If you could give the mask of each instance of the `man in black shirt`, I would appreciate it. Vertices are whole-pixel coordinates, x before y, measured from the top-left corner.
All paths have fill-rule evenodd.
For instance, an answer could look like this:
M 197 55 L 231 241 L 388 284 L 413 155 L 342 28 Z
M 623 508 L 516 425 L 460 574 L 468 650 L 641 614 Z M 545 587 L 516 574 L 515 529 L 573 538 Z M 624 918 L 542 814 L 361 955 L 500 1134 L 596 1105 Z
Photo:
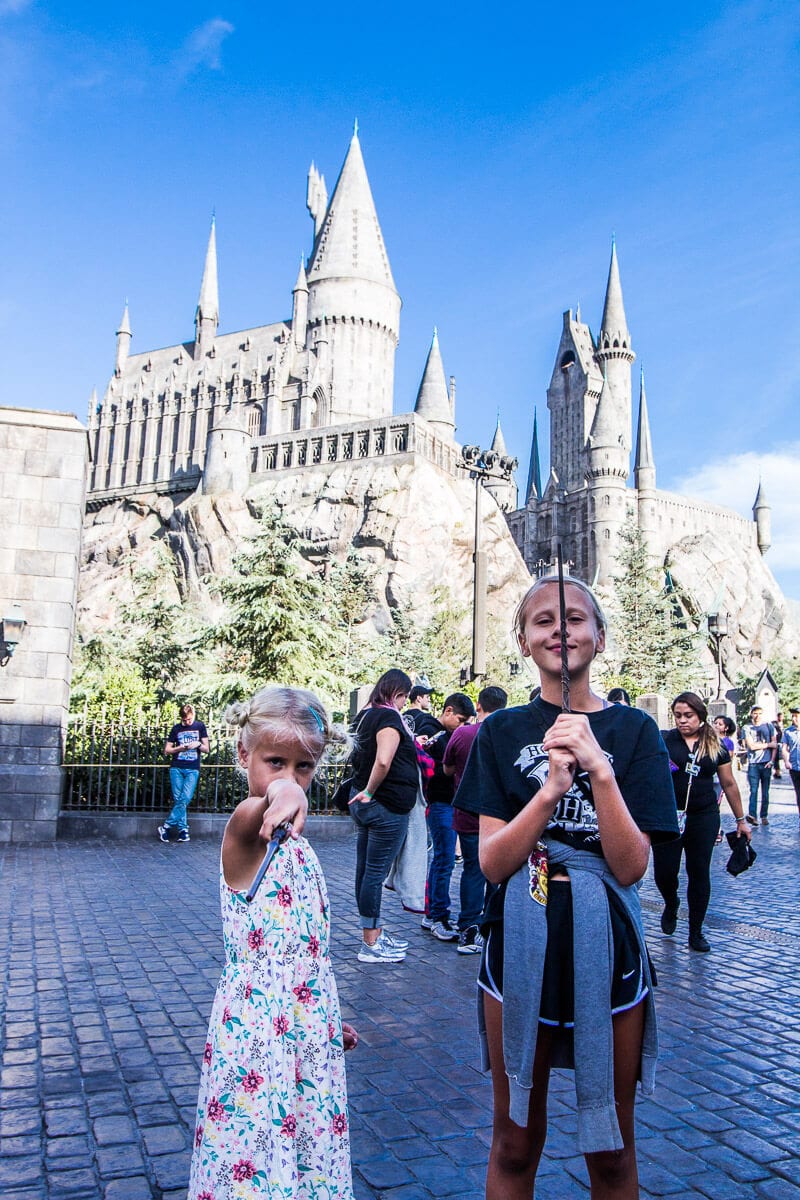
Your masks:
M 414 685 L 409 695 L 409 706 L 402 714 L 404 720 L 411 731 L 417 737 L 430 736 L 438 732 L 442 727 L 435 717 L 431 710 L 431 696 L 434 689 L 421 685 Z

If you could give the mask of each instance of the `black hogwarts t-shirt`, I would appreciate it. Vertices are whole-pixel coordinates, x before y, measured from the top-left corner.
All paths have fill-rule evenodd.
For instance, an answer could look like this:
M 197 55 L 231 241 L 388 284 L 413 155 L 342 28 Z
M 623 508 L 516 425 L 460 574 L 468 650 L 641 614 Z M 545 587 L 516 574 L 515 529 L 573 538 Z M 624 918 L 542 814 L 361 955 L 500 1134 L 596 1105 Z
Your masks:
M 510 822 L 540 789 L 548 775 L 549 761 L 541 743 L 547 730 L 562 710 L 538 698 L 533 703 L 496 712 L 483 721 L 472 749 L 456 800 L 458 808 Z M 593 733 L 610 762 L 623 798 L 637 826 L 657 843 L 678 837 L 676 810 L 667 751 L 655 722 L 644 711 L 612 704 L 605 709 L 586 714 Z M 547 835 L 577 848 L 602 854 L 597 816 L 588 775 L 580 770 L 571 788 L 559 802 L 547 827 Z

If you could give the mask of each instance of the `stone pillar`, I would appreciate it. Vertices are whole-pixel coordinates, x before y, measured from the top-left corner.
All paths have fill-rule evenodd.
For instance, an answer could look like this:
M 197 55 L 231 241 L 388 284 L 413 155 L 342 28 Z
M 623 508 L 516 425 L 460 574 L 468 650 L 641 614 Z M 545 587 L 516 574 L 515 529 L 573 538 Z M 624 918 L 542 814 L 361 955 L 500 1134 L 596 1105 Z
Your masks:
M 352 689 L 350 693 L 349 706 L 349 717 L 351 723 L 356 716 L 366 704 L 372 691 L 372 685 L 362 685 L 357 688 Z
M 86 431 L 73 415 L 0 407 L 0 523 L 4 529 L 0 554 L 0 617 L 15 601 L 22 609 L 27 623 L 16 651 L 6 666 L 0 668 L 0 841 L 29 842 L 55 838 L 63 784 L 62 749 L 68 709 L 82 522 L 85 503 L 87 456 Z
M 646 712 L 653 718 L 660 729 L 667 729 L 673 725 L 672 716 L 667 697 L 661 694 L 654 693 L 640 695 L 636 701 L 636 707 Z

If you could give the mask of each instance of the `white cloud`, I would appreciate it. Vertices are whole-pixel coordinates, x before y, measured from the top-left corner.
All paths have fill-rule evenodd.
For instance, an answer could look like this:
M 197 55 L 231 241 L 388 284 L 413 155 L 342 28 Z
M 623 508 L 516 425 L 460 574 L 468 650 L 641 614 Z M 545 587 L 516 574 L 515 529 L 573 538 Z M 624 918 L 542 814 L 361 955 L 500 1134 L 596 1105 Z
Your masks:
M 214 70 L 221 70 L 221 48 L 224 41 L 234 30 L 234 26 L 229 22 L 220 18 L 212 18 L 193 30 L 180 49 L 177 58 L 177 66 L 181 74 L 188 75 L 200 67 L 204 67 Z
M 752 517 L 752 508 L 760 479 L 763 485 L 765 497 L 771 508 L 771 548 L 766 557 L 767 563 L 779 579 L 782 575 L 793 576 L 791 591 L 795 591 L 796 574 L 800 568 L 800 454 L 800 442 L 787 443 L 782 449 L 762 452 L 750 451 L 731 455 L 710 461 L 698 471 L 680 480 L 674 490 L 731 508 L 747 517 Z M 754 416 L 753 439 L 759 438 L 758 418 Z

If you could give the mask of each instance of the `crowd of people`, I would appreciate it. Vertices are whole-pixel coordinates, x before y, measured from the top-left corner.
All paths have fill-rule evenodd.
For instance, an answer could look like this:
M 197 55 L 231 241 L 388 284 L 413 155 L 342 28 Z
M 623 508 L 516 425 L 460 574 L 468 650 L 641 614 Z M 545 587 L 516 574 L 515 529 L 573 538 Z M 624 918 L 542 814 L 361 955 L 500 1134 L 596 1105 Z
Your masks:
M 189 1200 L 228 1200 L 249 1193 L 307 1200 L 324 1194 L 350 1200 L 352 1193 L 344 1054 L 359 1042 L 355 1029 L 342 1022 L 329 953 L 329 911 L 324 876 L 304 832 L 310 783 L 331 747 L 349 746 L 346 800 L 356 837 L 355 898 L 361 934 L 357 960 L 365 964 L 401 964 L 410 942 L 385 928 L 381 909 L 389 888 L 435 940 L 480 958 L 477 975 L 483 1065 L 491 1072 L 494 1115 L 486 1185 L 486 1200 L 531 1200 L 547 1132 L 547 1091 L 551 1067 L 571 1067 L 576 1080 L 578 1149 L 585 1157 L 593 1197 L 630 1200 L 639 1195 L 634 1126 L 634 1093 L 653 1089 L 657 1049 L 654 973 L 645 942 L 639 890 L 652 852 L 655 883 L 663 899 L 661 932 L 671 938 L 677 927 L 684 867 L 689 949 L 704 954 L 711 949 L 703 928 L 711 890 L 710 863 L 720 835 L 723 797 L 734 816 L 731 845 L 749 846 L 753 826 L 768 824 L 770 778 L 782 765 L 789 772 L 800 808 L 800 708 L 785 730 L 755 707 L 739 732 L 727 716 L 711 720 L 702 697 L 686 690 L 672 700 L 673 729 L 661 731 L 621 687 L 602 697 L 590 685 L 591 664 L 605 646 L 606 622 L 594 593 L 576 578 L 565 581 L 563 611 L 554 578 L 536 581 L 519 604 L 514 627 L 521 655 L 532 660 L 541 681 L 526 704 L 509 707 L 505 689 L 489 684 L 476 697 L 452 691 L 433 714 L 433 688 L 396 668 L 383 673 L 349 731 L 338 728 L 313 692 L 270 686 L 227 713 L 238 729 L 237 756 L 250 790 L 229 821 L 221 844 L 220 885 L 226 960 L 213 1007 L 203 1059 Z M 174 806 L 159 835 L 188 840 L 186 809 L 197 782 L 178 773 L 197 772 L 208 734 L 187 705 L 164 748 L 175 759 Z M 732 768 L 746 765 L 749 794 L 747 813 Z M 462 862 L 457 914 L 450 898 L 456 858 Z M 562 640 L 565 629 L 570 705 L 565 706 Z

